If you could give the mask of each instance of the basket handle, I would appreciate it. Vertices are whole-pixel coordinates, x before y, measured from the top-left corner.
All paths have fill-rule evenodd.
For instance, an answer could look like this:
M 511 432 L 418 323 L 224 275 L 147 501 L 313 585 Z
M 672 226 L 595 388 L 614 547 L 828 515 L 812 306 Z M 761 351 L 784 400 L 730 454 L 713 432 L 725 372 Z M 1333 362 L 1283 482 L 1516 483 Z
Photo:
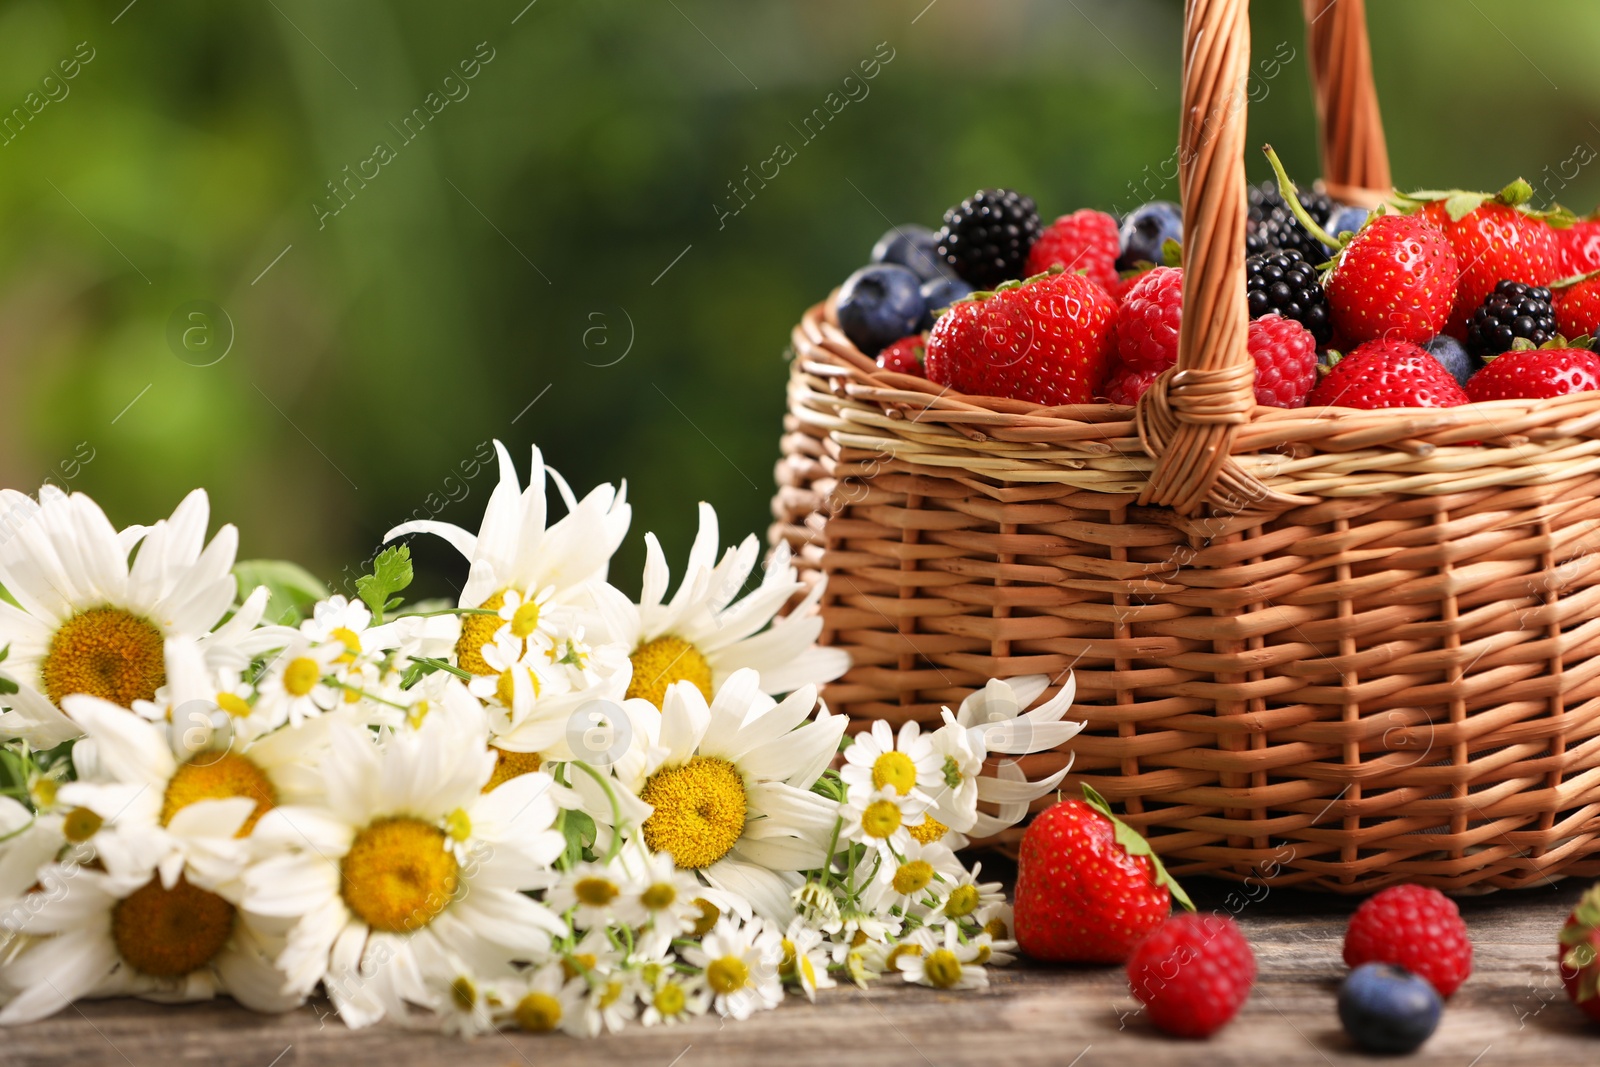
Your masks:
M 1184 301 L 1177 366 L 1161 375 L 1138 402 L 1136 424 L 1143 449 L 1157 462 L 1139 503 L 1169 506 L 1186 515 L 1207 501 L 1226 511 L 1281 510 L 1310 501 L 1273 491 L 1233 461 L 1230 450 L 1238 426 L 1248 421 L 1254 406 L 1254 367 L 1247 350 L 1248 311 L 1245 298 L 1246 177 L 1244 163 L 1248 85 L 1251 66 L 1248 0 L 1187 0 L 1184 27 L 1183 93 L 1179 153 L 1184 233 Z M 1306 0 L 1319 114 L 1324 118 L 1324 156 L 1336 188 L 1374 189 L 1388 184 L 1387 160 L 1372 81 L 1362 0 Z

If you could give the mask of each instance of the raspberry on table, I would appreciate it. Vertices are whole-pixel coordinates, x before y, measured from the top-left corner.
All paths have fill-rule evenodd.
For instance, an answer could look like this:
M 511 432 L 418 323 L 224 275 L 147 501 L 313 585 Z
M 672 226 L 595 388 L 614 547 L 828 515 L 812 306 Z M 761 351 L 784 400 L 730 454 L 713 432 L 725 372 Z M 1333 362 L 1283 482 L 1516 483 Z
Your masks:
M 1344 942 L 1343 959 L 1351 968 L 1374 962 L 1395 965 L 1427 979 L 1444 998 L 1452 995 L 1472 972 L 1472 945 L 1456 904 L 1437 889 L 1408 884 L 1387 888 L 1362 903 L 1350 920 Z
M 1180 1037 L 1207 1037 L 1229 1022 L 1247 999 L 1256 975 L 1256 963 L 1249 945 L 1233 919 L 1215 914 L 1179 914 L 1167 920 L 1136 947 L 1126 966 L 1132 994 L 1144 1005 L 1153 1023 L 1162 1030 Z

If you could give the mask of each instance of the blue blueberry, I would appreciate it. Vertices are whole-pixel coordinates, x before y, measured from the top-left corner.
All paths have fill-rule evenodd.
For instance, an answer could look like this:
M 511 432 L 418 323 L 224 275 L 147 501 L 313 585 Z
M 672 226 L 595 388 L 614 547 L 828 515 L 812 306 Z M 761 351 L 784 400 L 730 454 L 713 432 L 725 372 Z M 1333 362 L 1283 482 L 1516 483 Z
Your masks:
M 1456 379 L 1461 386 L 1465 387 L 1467 380 L 1484 365 L 1481 360 L 1469 354 L 1462 343 L 1447 335 L 1440 335 L 1423 342 L 1422 347 L 1435 357 Z
M 921 287 L 921 293 L 925 306 L 924 316 L 919 325 L 919 330 L 931 329 L 935 320 L 935 313 L 968 296 L 974 291 L 971 285 L 958 278 L 946 277 L 925 282 Z
M 1370 216 L 1370 211 L 1365 208 L 1353 206 L 1337 206 L 1324 228 L 1331 236 L 1338 237 L 1342 231 L 1357 232 Z
M 924 282 L 948 276 L 953 273 L 938 252 L 938 234 L 926 227 L 914 224 L 904 224 L 886 232 L 873 247 L 871 262 L 895 264 L 908 268 Z
M 921 282 L 911 270 L 895 264 L 875 264 L 856 271 L 845 282 L 840 292 L 836 307 L 839 323 L 850 340 L 864 353 L 871 356 L 893 341 L 917 331 L 926 307 L 920 288 Z
M 1442 1011 L 1442 999 L 1429 981 L 1397 967 L 1380 963 L 1368 963 L 1357 968 L 1347 976 L 1341 987 L 1338 999 L 1338 1012 L 1345 1030 L 1355 1043 L 1368 1051 L 1383 1053 L 1409 1053 L 1422 1045 L 1437 1027 Z
M 1168 201 L 1156 200 L 1143 204 L 1128 214 L 1122 222 L 1120 232 L 1121 252 L 1116 264 L 1119 270 L 1132 270 L 1141 262 L 1163 264 L 1162 246 L 1168 239 L 1182 243 L 1182 215 L 1180 206 Z

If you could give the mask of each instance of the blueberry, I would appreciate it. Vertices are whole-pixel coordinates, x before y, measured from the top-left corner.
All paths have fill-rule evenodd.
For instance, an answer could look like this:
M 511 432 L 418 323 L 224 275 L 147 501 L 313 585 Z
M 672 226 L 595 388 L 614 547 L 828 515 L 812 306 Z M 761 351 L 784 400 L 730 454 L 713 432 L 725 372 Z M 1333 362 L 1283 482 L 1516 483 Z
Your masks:
M 939 241 L 937 233 L 921 225 L 906 224 L 887 231 L 874 246 L 871 258 L 873 263 L 888 263 L 906 267 L 925 282 L 953 274 L 937 251 Z
M 890 343 L 916 331 L 925 310 L 918 277 L 909 269 L 895 264 L 875 264 L 858 270 L 847 279 L 840 292 L 836 307 L 839 323 L 850 340 L 864 353 L 871 356 Z
M 1471 356 L 1461 342 L 1447 335 L 1439 335 L 1424 342 L 1421 346 L 1436 358 L 1457 380 L 1464 388 L 1467 381 L 1484 364 L 1481 360 Z
M 1163 263 L 1162 246 L 1168 239 L 1182 243 L 1182 215 L 1180 205 L 1167 201 L 1156 200 L 1145 203 L 1132 211 L 1123 220 L 1120 231 L 1121 253 L 1116 264 L 1119 270 L 1133 270 L 1141 261 L 1159 265 Z
M 1338 205 L 1324 227 L 1331 236 L 1337 237 L 1343 231 L 1357 232 L 1370 216 L 1370 210 L 1360 207 Z
M 967 283 L 957 278 L 948 277 L 935 279 L 924 283 L 920 290 L 926 309 L 918 328 L 922 330 L 932 329 L 936 312 L 971 294 L 975 290 Z
M 1395 966 L 1379 963 L 1368 963 L 1357 968 L 1347 976 L 1341 987 L 1338 999 L 1338 1013 L 1347 1034 L 1365 1050 L 1383 1053 L 1408 1053 L 1420 1047 L 1434 1031 L 1440 1019 L 1442 1004 L 1439 994 L 1427 980 Z

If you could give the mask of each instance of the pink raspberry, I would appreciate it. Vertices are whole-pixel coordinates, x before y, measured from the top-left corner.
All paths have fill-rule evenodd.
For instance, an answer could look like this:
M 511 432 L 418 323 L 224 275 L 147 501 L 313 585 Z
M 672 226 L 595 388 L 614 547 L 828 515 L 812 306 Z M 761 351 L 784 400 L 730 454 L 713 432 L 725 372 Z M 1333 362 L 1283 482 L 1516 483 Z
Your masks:
M 1233 919 L 1221 915 L 1184 913 L 1173 916 L 1141 942 L 1128 960 L 1127 971 L 1132 994 L 1144 1004 L 1153 1023 L 1162 1030 L 1180 1037 L 1207 1037 L 1229 1022 L 1247 999 L 1257 971 L 1252 951 Z
M 1443 997 L 1450 997 L 1470 975 L 1472 967 L 1472 945 L 1456 904 L 1437 889 L 1408 884 L 1391 887 L 1364 901 L 1351 918 L 1345 938 L 1342 958 L 1353 968 L 1371 961 L 1399 966 L 1428 980 Z
M 1069 215 L 1063 215 L 1047 227 L 1031 247 L 1026 263 L 1026 276 L 1032 276 L 1058 265 L 1068 272 L 1082 271 L 1116 299 L 1121 278 L 1115 264 L 1120 251 L 1119 227 L 1115 219 L 1106 213 L 1084 208 Z
M 1282 408 L 1297 408 L 1303 406 L 1316 381 L 1317 354 L 1315 337 L 1298 321 L 1273 313 L 1250 321 L 1246 346 L 1256 365 L 1255 390 L 1257 404 Z
M 1182 302 L 1182 286 L 1183 272 L 1181 268 L 1157 267 L 1138 278 L 1128 289 L 1118 310 L 1117 327 L 1118 352 L 1124 366 L 1135 370 L 1164 369 L 1176 363 Z

